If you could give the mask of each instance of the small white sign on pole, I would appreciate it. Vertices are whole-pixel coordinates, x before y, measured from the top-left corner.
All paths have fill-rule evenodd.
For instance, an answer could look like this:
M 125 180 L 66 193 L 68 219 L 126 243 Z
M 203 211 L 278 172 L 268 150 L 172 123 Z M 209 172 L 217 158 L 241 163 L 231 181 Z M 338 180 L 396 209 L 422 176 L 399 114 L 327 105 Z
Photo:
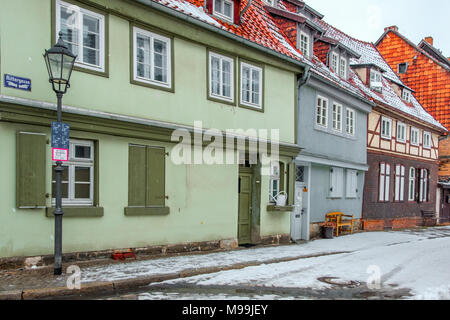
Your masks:
M 52 148 L 52 160 L 55 161 L 68 161 L 69 159 L 69 151 L 68 149 Z

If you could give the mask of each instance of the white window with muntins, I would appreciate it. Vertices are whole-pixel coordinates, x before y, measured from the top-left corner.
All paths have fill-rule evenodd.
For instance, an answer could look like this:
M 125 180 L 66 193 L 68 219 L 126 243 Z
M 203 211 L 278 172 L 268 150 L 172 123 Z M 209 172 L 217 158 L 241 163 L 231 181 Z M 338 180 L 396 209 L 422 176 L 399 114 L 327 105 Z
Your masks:
M 405 89 L 403 89 L 402 92 L 402 99 L 409 103 L 410 101 L 411 103 L 411 92 L 409 90 Z
M 209 57 L 209 93 L 210 97 L 212 97 L 231 102 L 234 102 L 234 61 L 232 58 L 218 54 L 210 52 Z
M 262 107 L 263 94 L 262 93 L 262 82 L 263 84 L 262 75 L 263 71 L 262 68 L 245 63 L 241 63 L 241 104 L 261 109 Z
M 300 32 L 300 50 L 305 56 L 309 57 L 310 55 L 310 36 L 303 32 Z
M 382 89 L 382 77 L 381 72 L 371 69 L 370 72 L 370 88 L 375 89 L 373 90 L 381 91 Z
M 381 122 L 381 136 L 384 140 L 385 139 L 391 140 L 392 136 L 392 119 L 384 117 L 382 117 Z
M 431 133 L 429 132 L 424 131 L 423 134 L 423 148 L 430 149 L 432 144 L 431 143 Z
M 342 57 L 340 58 L 339 71 L 339 76 L 342 78 L 347 79 L 347 62 L 346 58 Z
M 428 171 L 427 169 L 420 169 L 420 173 L 419 194 L 419 202 L 426 202 L 429 200 L 428 193 L 428 180 L 429 176 Z
M 403 202 L 404 200 L 404 195 L 405 175 L 405 167 L 402 165 L 396 165 L 395 170 L 395 201 L 399 202 Z
M 316 113 L 316 124 L 321 127 L 327 128 L 328 126 L 328 99 L 324 98 L 325 97 L 318 96 L 317 98 Z
M 338 73 L 339 63 L 339 55 L 337 53 L 333 52 L 331 56 L 331 68 L 334 73 Z
M 60 31 L 64 35 L 62 36 L 70 51 L 77 56 L 75 64 L 76 66 L 101 72 L 105 72 L 105 16 L 98 13 L 77 6 L 70 3 L 56 0 L 56 39 Z
M 414 167 L 411 167 L 409 170 L 409 187 L 408 200 L 410 201 L 414 201 L 416 197 L 415 195 L 416 177 L 416 171 Z
M 232 0 L 213 0 L 213 14 L 219 17 L 232 23 L 233 23 L 234 15 L 234 1 Z
M 347 108 L 346 111 L 346 131 L 348 135 L 354 136 L 355 134 L 355 122 L 356 124 L 355 112 L 353 109 Z
M 382 202 L 389 202 L 390 196 L 390 183 L 391 167 L 389 164 L 385 163 L 380 163 L 380 167 L 379 188 L 379 201 Z
M 357 170 L 353 170 L 347 169 L 346 172 L 346 197 L 349 198 L 357 198 L 358 188 L 358 172 Z
M 342 132 L 342 123 L 343 107 L 342 105 L 337 103 L 333 103 L 333 130 L 340 132 Z
M 411 128 L 411 134 L 410 141 L 411 145 L 415 146 L 419 146 L 419 140 L 420 130 L 418 128 L 412 127 Z
M 344 181 L 343 183 L 344 175 L 344 169 L 342 168 L 332 167 L 330 170 L 330 198 L 342 198 L 343 196 L 343 187 Z
M 94 164 L 94 144 L 92 141 L 70 140 L 69 161 L 64 163 L 63 166 L 64 170 L 62 174 L 62 204 L 66 206 L 93 206 Z M 56 162 L 53 162 L 52 191 L 52 204 L 55 205 L 56 191 L 56 178 L 54 170 L 56 166 Z
M 406 124 L 401 122 L 397 122 L 397 142 L 405 143 L 406 141 L 406 128 L 407 128 Z
M 133 30 L 134 60 L 134 80 L 163 87 L 171 87 L 171 39 L 151 32 L 134 27 Z
M 270 189 L 269 202 L 275 202 L 275 197 L 279 194 L 280 190 L 280 166 L 279 162 L 273 162 L 271 165 L 270 187 Z

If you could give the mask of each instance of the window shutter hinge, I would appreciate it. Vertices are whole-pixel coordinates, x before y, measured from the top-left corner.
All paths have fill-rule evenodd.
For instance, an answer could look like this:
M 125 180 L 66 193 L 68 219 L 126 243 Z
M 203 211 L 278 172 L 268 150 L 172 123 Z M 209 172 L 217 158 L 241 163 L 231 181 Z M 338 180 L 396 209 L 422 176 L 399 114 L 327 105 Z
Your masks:
M 169 152 L 166 152 L 165 155 L 168 156 L 169 156 Z
M 331 193 L 333 190 L 332 186 L 330 189 Z
M 47 139 L 46 142 L 47 145 L 51 144 L 50 143 L 50 139 Z

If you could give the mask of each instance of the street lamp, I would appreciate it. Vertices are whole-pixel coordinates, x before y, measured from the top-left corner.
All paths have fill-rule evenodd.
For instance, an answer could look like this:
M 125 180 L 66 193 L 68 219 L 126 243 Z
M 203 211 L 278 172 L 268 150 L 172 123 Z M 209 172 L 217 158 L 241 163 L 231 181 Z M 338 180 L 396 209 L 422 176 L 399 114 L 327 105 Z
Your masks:
M 50 49 L 45 51 L 44 57 L 49 75 L 49 81 L 52 85 L 57 97 L 57 119 L 58 123 L 62 123 L 62 97 L 70 86 L 70 79 L 75 61 L 77 57 L 67 47 L 62 38 L 62 32 L 60 32 L 58 42 Z M 55 169 L 56 183 L 56 205 L 54 213 L 55 219 L 55 234 L 54 257 L 54 275 L 62 275 L 62 219 L 63 215 L 62 204 L 62 183 L 61 179 L 63 170 L 62 161 L 57 161 Z

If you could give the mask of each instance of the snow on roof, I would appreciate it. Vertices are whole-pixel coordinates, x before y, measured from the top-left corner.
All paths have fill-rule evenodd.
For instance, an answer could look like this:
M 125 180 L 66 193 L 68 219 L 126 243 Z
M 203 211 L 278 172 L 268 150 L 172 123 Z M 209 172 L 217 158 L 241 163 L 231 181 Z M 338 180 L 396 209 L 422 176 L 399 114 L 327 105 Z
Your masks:
M 381 94 L 371 89 L 363 83 L 355 73 L 351 73 L 351 77 L 354 84 L 368 97 L 426 122 L 440 128 L 445 130 L 445 128 L 426 111 L 413 95 L 411 95 L 411 103 L 409 104 L 403 101 L 396 93 L 387 80 L 396 83 L 403 87 L 408 88 L 400 79 L 390 67 L 373 44 L 356 39 L 346 34 L 321 20 L 316 19 L 316 22 L 320 24 L 325 31 L 325 36 L 337 40 L 361 55 L 360 59 L 350 58 L 350 65 L 359 65 L 372 64 L 384 71 L 383 76 L 383 89 Z

